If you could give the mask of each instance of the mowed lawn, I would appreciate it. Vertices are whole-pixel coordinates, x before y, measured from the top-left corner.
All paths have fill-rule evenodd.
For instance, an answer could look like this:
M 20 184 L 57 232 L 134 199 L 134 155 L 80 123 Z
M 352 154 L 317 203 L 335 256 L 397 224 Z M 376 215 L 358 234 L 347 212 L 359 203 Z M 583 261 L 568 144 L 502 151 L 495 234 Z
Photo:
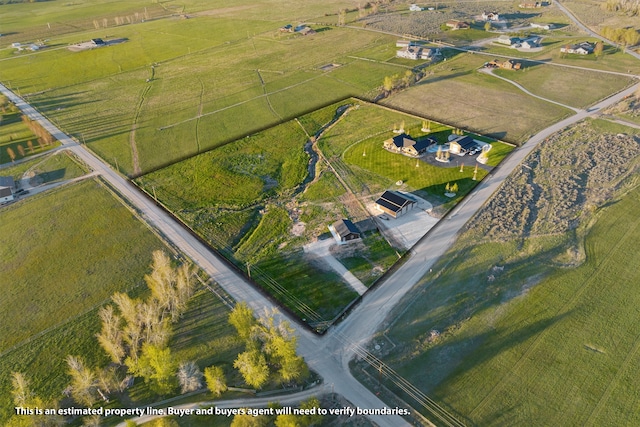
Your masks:
M 460 126 L 478 133 L 520 145 L 537 132 L 571 114 L 570 110 L 529 96 L 507 82 L 476 72 L 476 68 L 482 65 L 484 59 L 466 55 L 459 55 L 456 59 L 450 60 L 437 66 L 433 75 L 425 78 L 417 85 L 390 97 L 381 102 L 386 105 L 456 126 Z
M 640 334 L 638 330 L 640 295 L 636 286 L 640 281 L 640 253 L 635 249 L 640 235 L 640 220 L 637 215 L 640 204 L 640 188 L 636 188 L 597 213 L 597 220 L 586 236 L 586 261 L 577 268 L 555 269 L 549 266 L 549 259 L 562 250 L 561 239 L 533 238 L 523 246 L 512 243 L 489 243 L 475 245 L 466 241 L 460 242 L 434 268 L 437 280 L 425 279 L 426 290 L 397 321 L 388 335 L 412 343 L 393 358 L 392 365 L 407 379 L 450 409 L 460 418 L 473 425 L 558 425 L 566 426 L 601 425 L 637 425 L 640 421 L 640 394 L 636 380 L 640 364 Z M 430 329 L 441 331 L 442 338 L 431 344 L 428 339 Z M 504 270 L 494 270 L 493 266 L 504 266 Z M 487 279 L 494 274 L 495 282 Z

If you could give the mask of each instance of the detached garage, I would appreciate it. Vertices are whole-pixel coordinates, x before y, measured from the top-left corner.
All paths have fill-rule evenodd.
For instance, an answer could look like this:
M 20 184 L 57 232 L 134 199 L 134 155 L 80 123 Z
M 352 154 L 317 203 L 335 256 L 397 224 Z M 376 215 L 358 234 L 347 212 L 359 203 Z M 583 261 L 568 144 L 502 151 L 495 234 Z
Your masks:
M 396 192 L 387 190 L 382 195 L 379 199 L 376 200 L 376 208 L 381 211 L 395 218 L 397 218 L 413 208 L 415 201 L 410 199 L 407 197 Z

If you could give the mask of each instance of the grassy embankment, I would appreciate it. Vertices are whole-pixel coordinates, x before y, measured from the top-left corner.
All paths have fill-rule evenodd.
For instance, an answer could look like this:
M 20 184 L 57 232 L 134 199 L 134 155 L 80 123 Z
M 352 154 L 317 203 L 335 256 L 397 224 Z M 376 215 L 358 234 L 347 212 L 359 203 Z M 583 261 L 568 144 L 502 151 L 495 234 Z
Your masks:
M 402 375 L 470 425 L 517 425 L 536 420 L 543 425 L 637 425 L 638 390 L 632 379 L 640 364 L 637 327 L 638 284 L 637 253 L 633 248 L 640 232 L 637 215 L 639 195 L 637 131 L 603 121 L 583 122 L 539 147 L 525 161 L 531 168 L 517 171 L 471 221 L 469 228 L 433 269 L 435 274 L 426 277 L 405 300 L 407 304 L 393 319 L 387 334 L 398 345 L 384 359 Z M 636 136 L 617 137 L 622 132 Z

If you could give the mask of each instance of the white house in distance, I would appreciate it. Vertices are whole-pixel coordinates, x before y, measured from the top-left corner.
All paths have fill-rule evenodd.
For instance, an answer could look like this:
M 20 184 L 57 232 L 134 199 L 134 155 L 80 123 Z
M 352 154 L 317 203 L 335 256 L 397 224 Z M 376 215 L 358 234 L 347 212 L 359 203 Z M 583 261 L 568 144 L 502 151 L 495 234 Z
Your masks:
M 499 13 L 495 12 L 483 12 L 481 16 L 482 20 L 487 21 L 494 21 L 492 22 L 498 21 L 500 20 Z
M 413 12 L 420 11 L 424 10 L 425 9 L 421 7 L 416 4 L 411 4 L 409 8 L 409 10 Z

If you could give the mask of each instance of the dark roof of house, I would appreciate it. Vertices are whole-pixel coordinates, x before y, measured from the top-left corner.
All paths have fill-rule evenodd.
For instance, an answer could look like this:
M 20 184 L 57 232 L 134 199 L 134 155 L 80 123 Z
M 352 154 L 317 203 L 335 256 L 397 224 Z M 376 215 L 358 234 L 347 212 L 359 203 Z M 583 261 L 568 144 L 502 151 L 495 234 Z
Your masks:
M 403 208 L 411 204 L 415 204 L 415 201 L 409 199 L 399 194 L 392 191 L 386 190 L 376 202 L 379 205 L 385 207 L 390 210 L 394 212 L 398 212 Z
M 100 38 L 95 38 L 90 40 L 96 45 L 103 45 L 106 43 Z
M 0 177 L 0 187 L 15 187 L 15 182 L 13 178 L 14 177 L 8 176 L 9 177 L 1 176 Z
M 417 142 L 405 133 L 401 134 L 397 135 L 392 138 L 393 142 L 394 145 L 399 148 L 406 147 L 414 146 Z
M 436 143 L 435 139 L 429 138 L 422 138 L 413 145 L 413 148 L 418 152 L 419 152 L 425 149 L 431 145 Z
M 340 237 L 344 237 L 350 234 L 360 234 L 360 230 L 348 219 L 342 219 L 333 223 L 333 227 L 336 232 Z
M 462 148 L 467 149 L 471 148 L 475 145 L 475 141 L 470 136 L 466 135 L 467 136 L 461 136 L 450 142 L 455 142 L 461 146 Z
M 12 194 L 11 188 L 7 187 L 0 187 L 0 197 L 2 197 L 11 196 Z

